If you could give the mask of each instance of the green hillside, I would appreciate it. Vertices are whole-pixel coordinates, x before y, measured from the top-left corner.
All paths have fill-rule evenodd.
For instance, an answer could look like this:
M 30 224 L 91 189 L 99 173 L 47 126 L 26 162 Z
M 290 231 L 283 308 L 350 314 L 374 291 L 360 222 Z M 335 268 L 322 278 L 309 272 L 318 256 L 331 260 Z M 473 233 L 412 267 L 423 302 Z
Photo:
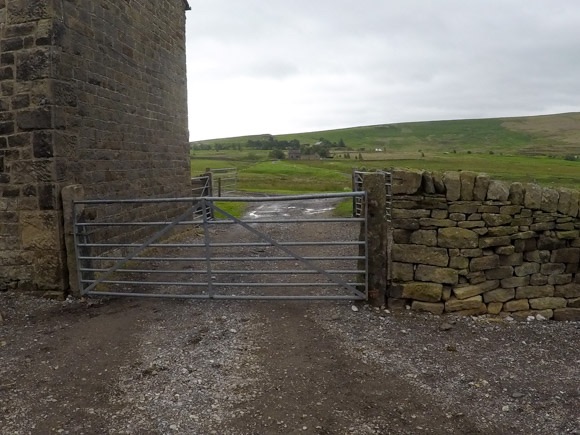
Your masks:
M 444 171 L 449 170 L 467 170 L 487 173 L 498 179 L 512 181 L 535 182 L 545 186 L 564 186 L 580 189 L 580 113 L 564 114 L 530 117 L 402 123 L 272 136 L 268 134 L 211 140 L 192 144 L 191 157 L 192 174 L 199 174 L 207 168 L 237 167 L 240 172 L 240 188 L 249 191 L 272 192 L 341 191 L 350 189 L 350 174 L 353 169 L 384 169 L 399 167 Z M 315 145 L 322 138 L 338 146 L 342 139 L 347 148 L 332 146 L 328 158 L 319 159 L 310 155 L 301 156 L 301 160 L 280 160 L 272 155 L 268 143 L 283 145 L 296 138 L 301 144 Z M 265 143 L 266 147 L 258 149 L 248 146 L 248 141 Z M 287 157 L 288 148 L 283 148 Z
M 529 117 L 417 122 L 357 127 L 334 130 L 279 135 L 273 136 L 278 140 L 289 140 L 296 139 L 303 143 L 316 143 L 321 137 L 335 143 L 342 139 L 349 149 L 373 151 L 379 149 L 389 153 L 432 152 L 436 153 L 455 152 L 492 152 L 496 153 L 555 156 L 580 155 L 580 113 L 561 114 Z M 243 146 L 249 140 L 264 139 L 270 135 L 255 135 L 196 142 L 192 144 L 236 144 Z

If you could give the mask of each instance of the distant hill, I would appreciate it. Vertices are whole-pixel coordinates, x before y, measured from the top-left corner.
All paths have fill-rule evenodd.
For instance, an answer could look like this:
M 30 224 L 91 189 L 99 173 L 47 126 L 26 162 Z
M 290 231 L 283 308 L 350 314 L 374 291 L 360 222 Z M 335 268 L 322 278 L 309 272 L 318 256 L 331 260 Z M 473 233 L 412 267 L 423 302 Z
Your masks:
M 357 150 L 368 150 L 381 149 L 385 151 L 414 151 L 449 152 L 458 151 L 499 152 L 510 154 L 561 156 L 572 155 L 580 155 L 580 112 L 526 117 L 418 122 L 365 126 L 333 130 L 277 135 L 273 136 L 279 140 L 289 140 L 296 139 L 303 143 L 316 143 L 321 137 L 337 143 L 341 138 L 348 147 Z M 208 144 L 238 144 L 243 146 L 249 140 L 263 139 L 271 135 L 258 135 L 216 139 L 196 142 L 191 145 Z

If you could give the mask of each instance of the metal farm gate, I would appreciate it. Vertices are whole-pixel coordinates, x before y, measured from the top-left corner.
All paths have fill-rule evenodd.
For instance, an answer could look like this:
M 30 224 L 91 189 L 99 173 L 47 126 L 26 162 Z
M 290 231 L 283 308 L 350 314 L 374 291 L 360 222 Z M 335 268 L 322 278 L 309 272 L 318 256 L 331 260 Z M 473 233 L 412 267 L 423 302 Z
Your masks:
M 353 170 L 352 177 L 352 188 L 353 192 L 359 192 L 363 191 L 363 184 L 364 176 L 368 174 L 374 174 L 379 173 L 384 174 L 385 178 L 386 208 L 385 206 L 385 218 L 389 223 L 392 218 L 392 172 L 388 171 L 381 171 L 369 172 Z M 363 201 L 358 197 L 353 197 L 353 217 L 360 217 L 363 212 Z
M 334 299 L 365 300 L 368 295 L 367 215 L 345 218 L 332 216 L 331 210 L 340 201 L 365 200 L 366 192 L 269 197 L 210 197 L 120 200 L 86 200 L 73 202 L 76 257 L 81 295 L 91 296 L 116 296 L 205 299 Z M 180 209 L 179 215 L 171 219 L 158 219 L 164 207 L 171 210 Z M 249 204 L 253 206 L 244 218 L 235 217 L 233 211 Z M 98 210 L 104 208 L 115 213 L 101 213 L 107 217 L 99 219 Z M 97 213 L 85 213 L 87 209 L 96 209 Z
M 213 194 L 218 197 L 230 195 L 237 192 L 238 172 L 237 168 L 215 168 L 211 169 L 209 168 L 205 170 L 211 174 L 212 191 L 216 193 Z

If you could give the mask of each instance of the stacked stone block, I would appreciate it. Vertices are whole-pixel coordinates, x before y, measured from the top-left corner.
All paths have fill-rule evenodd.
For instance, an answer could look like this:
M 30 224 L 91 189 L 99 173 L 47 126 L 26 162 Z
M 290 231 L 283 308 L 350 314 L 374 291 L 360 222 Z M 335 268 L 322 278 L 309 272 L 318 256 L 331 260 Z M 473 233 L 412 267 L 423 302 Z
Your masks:
M 487 175 L 468 172 L 447 172 L 443 174 L 433 172 L 395 170 L 393 174 L 393 244 L 391 254 L 391 274 L 390 303 L 405 300 L 414 309 L 440 314 L 445 312 L 464 315 L 491 314 L 510 315 L 516 317 L 540 316 L 561 320 L 580 319 L 580 237 L 579 192 L 568 189 L 550 189 L 531 184 L 507 183 L 490 179 Z
M 61 174 L 54 147 L 55 130 L 62 127 L 54 118 L 56 103 L 53 98 L 54 83 L 51 66 L 54 62 L 53 45 L 55 33 L 51 2 L 2 0 L 0 4 L 0 288 L 13 287 L 32 289 L 39 287 L 52 289 L 65 287 L 64 247 L 62 239 L 62 213 L 58 196 Z
M 90 198 L 114 198 L 184 196 L 189 194 L 189 174 L 185 58 L 185 1 L 172 0 L 120 2 L 115 0 L 79 0 L 66 2 L 50 0 L 0 0 L 0 289 L 48 290 L 65 291 L 68 281 L 62 223 L 61 188 L 71 184 L 81 184 Z M 171 217 L 177 210 L 150 207 L 129 211 L 135 215 Z M 121 213 L 113 207 L 98 210 L 99 218 Z

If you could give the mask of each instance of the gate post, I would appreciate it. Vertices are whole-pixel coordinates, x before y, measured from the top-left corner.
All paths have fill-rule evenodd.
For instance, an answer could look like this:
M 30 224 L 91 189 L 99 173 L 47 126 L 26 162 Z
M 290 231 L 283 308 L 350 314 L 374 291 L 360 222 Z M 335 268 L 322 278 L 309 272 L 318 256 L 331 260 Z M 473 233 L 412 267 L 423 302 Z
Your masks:
M 363 178 L 363 189 L 367 194 L 367 198 L 362 211 L 366 213 L 367 219 L 366 237 L 367 243 L 368 279 L 368 292 L 369 302 L 374 306 L 381 306 L 385 304 L 385 298 L 387 282 L 387 254 L 386 250 L 387 234 L 387 224 L 385 214 L 386 200 L 385 173 L 373 173 L 371 174 L 365 174 Z
M 80 297 L 79 277 L 78 264 L 76 259 L 75 236 L 76 229 L 74 224 L 75 220 L 75 214 L 80 215 L 84 207 L 82 205 L 75 210 L 73 201 L 84 199 L 84 190 L 82 185 L 70 185 L 62 188 L 61 192 L 63 212 L 64 236 L 68 271 L 69 289 L 69 293 L 76 297 Z

